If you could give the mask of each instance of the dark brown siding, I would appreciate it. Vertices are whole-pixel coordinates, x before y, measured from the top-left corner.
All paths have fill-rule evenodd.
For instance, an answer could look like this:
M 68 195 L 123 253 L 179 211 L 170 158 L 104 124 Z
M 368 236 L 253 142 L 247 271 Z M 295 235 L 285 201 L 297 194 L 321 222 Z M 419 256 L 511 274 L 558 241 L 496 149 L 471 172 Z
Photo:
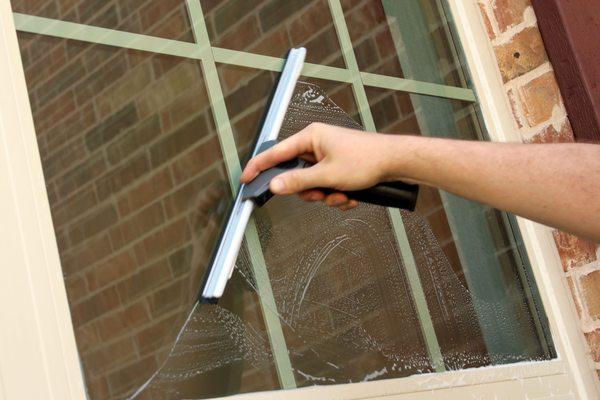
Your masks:
M 596 0 L 532 0 L 541 32 L 563 96 L 565 104 L 577 141 L 594 142 L 600 143 L 600 90 L 599 86 L 600 76 L 600 50 L 598 43 L 600 32 L 600 3 Z

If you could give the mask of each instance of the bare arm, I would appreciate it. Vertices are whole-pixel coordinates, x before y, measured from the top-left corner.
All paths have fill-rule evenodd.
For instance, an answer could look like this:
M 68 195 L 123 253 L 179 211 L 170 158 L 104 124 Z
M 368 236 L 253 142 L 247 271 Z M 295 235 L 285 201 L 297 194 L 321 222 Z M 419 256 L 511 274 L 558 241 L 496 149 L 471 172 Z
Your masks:
M 271 191 L 280 194 L 300 193 L 305 200 L 324 200 L 328 205 L 348 209 L 357 205 L 339 192 L 328 196 L 309 188 L 326 187 L 342 190 L 354 190 L 368 187 L 382 181 L 400 180 L 434 186 L 461 196 L 600 242 L 600 146 L 589 144 L 549 144 L 539 145 L 494 143 L 427 138 L 423 137 L 370 134 L 314 123 L 308 128 L 250 161 L 242 176 L 242 181 L 250 181 L 261 171 L 275 164 L 299 155 L 317 162 L 313 167 L 286 173 L 271 182 Z

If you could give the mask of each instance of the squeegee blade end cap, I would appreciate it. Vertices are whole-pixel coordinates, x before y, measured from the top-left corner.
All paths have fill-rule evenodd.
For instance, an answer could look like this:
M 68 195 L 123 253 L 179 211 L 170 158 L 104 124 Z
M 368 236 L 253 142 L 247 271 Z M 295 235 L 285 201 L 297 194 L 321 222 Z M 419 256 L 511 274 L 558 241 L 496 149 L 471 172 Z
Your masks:
M 212 297 L 208 297 L 200 296 L 198 300 L 199 303 L 202 304 L 217 304 L 219 299 L 220 298 Z

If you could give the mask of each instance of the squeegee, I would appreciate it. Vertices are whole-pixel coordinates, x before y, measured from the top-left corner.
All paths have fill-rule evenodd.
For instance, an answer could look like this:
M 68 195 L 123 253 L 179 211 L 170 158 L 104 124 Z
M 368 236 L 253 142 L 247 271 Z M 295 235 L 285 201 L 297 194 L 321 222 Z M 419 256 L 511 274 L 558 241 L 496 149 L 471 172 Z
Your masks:
M 231 278 L 247 224 L 255 207 L 262 207 L 273 195 L 269 190 L 269 183 L 276 176 L 292 169 L 311 167 L 310 163 L 300 158 L 296 158 L 275 166 L 262 172 L 250 183 L 241 185 L 208 269 L 199 296 L 199 303 L 216 303 L 223 294 L 227 281 Z M 302 68 L 306 54 L 306 48 L 298 48 L 290 50 L 253 150 L 252 157 L 269 148 L 275 144 Z M 410 210 L 414 210 L 418 194 L 418 186 L 399 182 L 389 182 L 359 191 L 344 191 L 348 198 L 377 205 Z M 327 193 L 334 192 L 330 189 L 320 189 Z

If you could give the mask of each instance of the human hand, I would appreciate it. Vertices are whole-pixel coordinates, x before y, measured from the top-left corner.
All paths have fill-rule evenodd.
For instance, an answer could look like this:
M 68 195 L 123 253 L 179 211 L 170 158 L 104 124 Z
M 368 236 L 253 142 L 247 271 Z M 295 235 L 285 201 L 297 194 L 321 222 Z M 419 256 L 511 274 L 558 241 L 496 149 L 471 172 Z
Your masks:
M 365 132 L 318 123 L 313 123 L 301 131 L 277 144 L 270 149 L 258 155 L 249 161 L 242 174 L 241 181 L 247 183 L 253 180 L 259 173 L 280 163 L 296 157 L 300 157 L 315 164 L 311 167 L 289 171 L 278 176 L 271 181 L 270 190 L 276 194 L 297 194 L 305 201 L 322 201 L 331 206 L 346 210 L 357 206 L 358 202 L 339 192 L 327 194 L 313 188 L 331 188 L 335 190 L 359 190 L 373 186 L 382 181 L 386 180 L 389 160 L 394 155 L 390 145 L 391 136 Z

